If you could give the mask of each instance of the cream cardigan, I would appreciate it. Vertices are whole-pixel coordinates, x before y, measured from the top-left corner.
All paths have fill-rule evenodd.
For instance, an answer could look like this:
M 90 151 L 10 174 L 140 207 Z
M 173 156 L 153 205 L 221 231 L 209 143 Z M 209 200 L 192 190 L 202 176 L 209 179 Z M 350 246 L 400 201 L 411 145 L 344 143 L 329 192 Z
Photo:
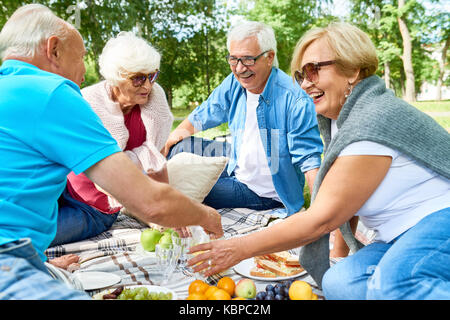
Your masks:
M 132 161 L 140 168 L 146 172 L 149 168 L 158 171 L 165 165 L 167 159 L 159 152 L 164 146 L 170 133 L 174 117 L 170 111 L 164 91 L 161 86 L 155 82 L 149 97 L 148 103 L 141 106 L 141 115 L 146 131 L 146 141 L 141 146 L 125 152 Z M 99 117 L 105 127 L 116 141 L 121 149 L 124 150 L 128 142 L 129 134 L 124 122 L 124 116 L 120 107 L 119 103 L 113 101 L 111 97 L 111 88 L 105 80 L 81 90 L 82 95 L 90 104 L 92 108 Z

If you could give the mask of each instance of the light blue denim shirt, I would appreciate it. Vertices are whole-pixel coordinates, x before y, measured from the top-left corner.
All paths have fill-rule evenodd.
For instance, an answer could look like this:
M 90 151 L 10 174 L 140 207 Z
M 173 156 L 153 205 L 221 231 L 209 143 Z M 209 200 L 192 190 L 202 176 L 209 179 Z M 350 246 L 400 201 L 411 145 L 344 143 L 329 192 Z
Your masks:
M 259 99 L 259 104 L 256 110 L 259 131 L 265 150 L 275 189 L 290 215 L 300 210 L 304 203 L 303 190 L 305 181 L 304 173 L 320 166 L 323 147 L 319 132 L 316 116 L 315 107 L 311 98 L 283 71 L 274 67 L 272 70 L 264 90 Z M 227 122 L 233 139 L 228 167 L 229 175 L 235 169 L 240 150 L 245 125 L 246 113 L 246 91 L 231 73 L 211 94 L 208 99 L 195 109 L 188 118 L 196 129 L 202 131 Z

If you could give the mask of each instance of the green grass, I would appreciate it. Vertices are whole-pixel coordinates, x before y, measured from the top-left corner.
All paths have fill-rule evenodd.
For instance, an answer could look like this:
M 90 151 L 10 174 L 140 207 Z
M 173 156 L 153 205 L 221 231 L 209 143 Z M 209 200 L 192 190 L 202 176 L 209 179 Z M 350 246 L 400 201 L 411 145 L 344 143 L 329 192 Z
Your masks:
M 413 103 L 414 106 L 420 110 L 426 112 L 450 112 L 450 100 L 445 100 L 443 101 L 425 101 L 417 102 Z
M 414 106 L 420 110 L 424 112 L 450 112 L 450 100 L 445 100 L 443 101 L 427 101 L 417 102 L 413 103 Z M 446 129 L 450 129 L 450 116 L 432 115 L 431 115 L 440 125 Z
M 229 130 L 227 122 L 223 124 L 218 126 L 219 127 L 209 129 L 201 132 L 196 133 L 194 136 L 200 137 L 202 138 L 213 139 L 214 137 L 221 136 L 229 134 Z M 172 114 L 173 112 L 174 117 L 181 117 L 186 118 L 189 114 L 192 111 L 188 109 L 172 109 Z M 181 120 L 174 120 L 172 127 L 172 131 L 173 130 L 183 121 Z
M 439 125 L 440 124 L 443 128 L 447 129 L 450 129 L 450 116 L 446 117 L 436 116 L 438 117 L 433 117 Z

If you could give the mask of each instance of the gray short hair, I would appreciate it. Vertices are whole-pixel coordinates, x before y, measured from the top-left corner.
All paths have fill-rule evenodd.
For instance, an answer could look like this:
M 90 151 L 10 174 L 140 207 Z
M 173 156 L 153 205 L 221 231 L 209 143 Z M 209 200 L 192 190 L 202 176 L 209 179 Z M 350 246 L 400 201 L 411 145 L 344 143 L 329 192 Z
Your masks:
M 119 82 L 123 81 L 131 73 L 135 73 L 140 72 L 149 73 L 159 69 L 161 56 L 159 52 L 145 40 L 137 36 L 131 32 L 120 32 L 115 38 L 111 38 L 106 44 L 99 58 L 100 73 L 111 86 L 117 86 Z
M 277 50 L 277 44 L 274 31 L 271 27 L 261 22 L 251 21 L 243 21 L 238 24 L 232 28 L 228 34 L 227 39 L 227 47 L 229 51 L 231 42 L 232 41 L 238 41 L 243 40 L 250 37 L 256 37 L 259 45 L 262 52 L 270 50 L 274 51 L 275 54 L 273 62 L 273 67 L 278 67 Z
M 40 45 L 46 40 L 52 36 L 56 36 L 63 41 L 67 39 L 70 28 L 76 29 L 65 21 L 54 14 L 50 9 L 43 5 L 39 4 L 29 4 L 18 8 L 8 20 L 5 24 L 0 33 L 0 57 L 3 61 L 7 56 L 15 56 L 29 58 L 34 57 Z

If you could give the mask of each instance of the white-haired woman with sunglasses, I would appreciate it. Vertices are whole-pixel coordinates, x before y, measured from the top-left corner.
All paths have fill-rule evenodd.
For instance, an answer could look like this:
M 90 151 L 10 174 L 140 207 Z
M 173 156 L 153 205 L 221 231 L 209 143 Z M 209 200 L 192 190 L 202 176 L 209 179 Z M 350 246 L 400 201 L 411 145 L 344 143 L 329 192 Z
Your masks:
M 130 32 L 120 32 L 118 36 L 109 40 L 106 44 L 99 59 L 100 71 L 105 80 L 83 89 L 82 94 L 99 117 L 105 127 L 117 141 L 122 149 L 139 168 L 161 182 L 168 182 L 168 178 L 165 157 L 160 153 L 170 132 L 173 121 L 173 116 L 168 105 L 165 94 L 161 86 L 155 82 L 159 75 L 160 61 L 160 53 L 146 41 Z M 97 235 L 102 232 L 109 229 L 116 219 L 121 207 L 115 200 L 97 188 L 84 174 L 76 175 L 72 172 L 68 176 L 67 187 L 60 199 L 57 234 L 51 246 L 78 241 Z
M 313 98 L 318 114 L 319 125 L 325 142 L 324 159 L 316 178 L 310 208 L 304 213 L 298 213 L 263 231 L 225 241 L 215 241 L 192 248 L 190 252 L 205 251 L 189 261 L 191 265 L 203 261 L 195 270 L 206 269 L 205 276 L 228 268 L 241 260 L 258 255 L 303 246 L 300 255 L 300 263 L 322 288 L 326 299 L 450 299 L 450 184 L 450 134 L 431 118 L 397 97 L 385 87 L 384 81 L 374 74 L 378 65 L 375 47 L 364 31 L 345 23 L 333 23 L 325 28 L 315 28 L 306 33 L 296 46 L 290 70 L 304 90 Z M 330 267 L 329 256 L 329 232 L 340 227 L 353 253 Z M 354 238 L 347 222 L 357 215 L 367 228 L 375 231 L 374 241 L 364 247 Z

